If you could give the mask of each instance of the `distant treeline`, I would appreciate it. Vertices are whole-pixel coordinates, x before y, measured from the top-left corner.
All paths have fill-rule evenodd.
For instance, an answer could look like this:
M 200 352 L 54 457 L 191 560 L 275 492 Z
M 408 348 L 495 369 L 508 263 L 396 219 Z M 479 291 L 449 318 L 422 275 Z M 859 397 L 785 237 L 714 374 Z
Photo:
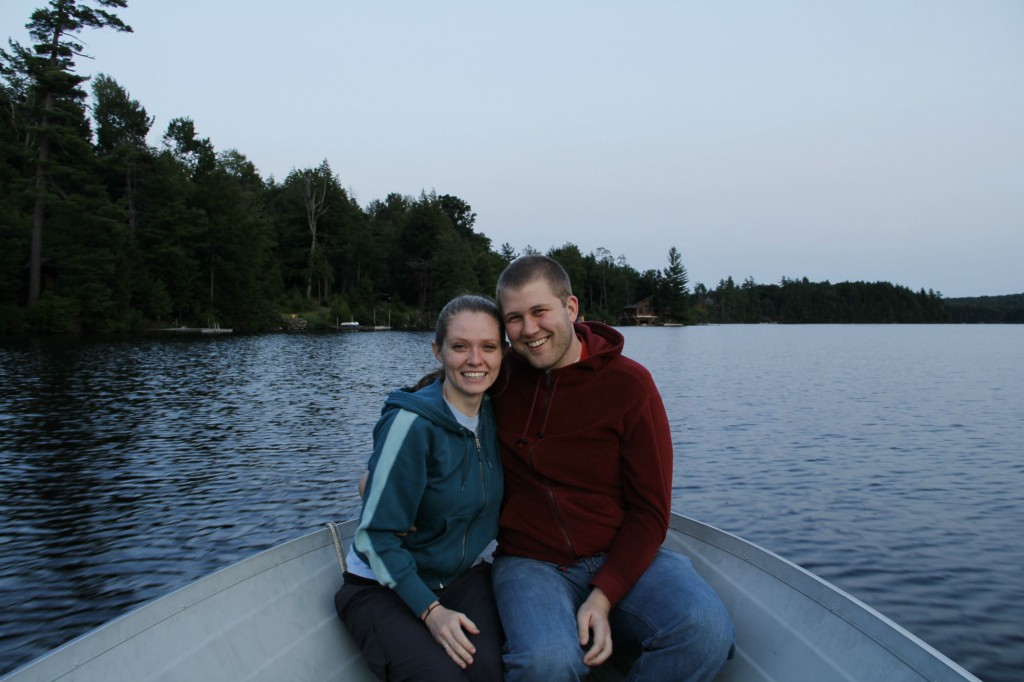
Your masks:
M 1024 323 L 1024 294 L 1015 294 L 1011 295 L 945 299 L 946 307 L 949 313 L 949 321 L 957 323 Z
M 223 326 L 246 332 L 281 328 L 292 315 L 303 316 L 314 329 L 352 320 L 412 329 L 430 326 L 438 309 L 458 291 L 493 292 L 498 274 L 513 257 L 535 249 L 502 244 L 497 250 L 477 226 L 470 203 L 453 195 L 423 192 L 417 197 L 394 193 L 360 207 L 325 160 L 315 168 L 295 169 L 282 180 L 261 177 L 248 159 L 236 149 L 218 151 L 187 116 L 169 121 L 158 149 L 146 143 L 155 119 L 112 78 L 102 75 L 93 80 L 89 99 L 83 78 L 74 73 L 74 59 L 83 49 L 75 37 L 85 27 L 130 30 L 108 8 L 125 6 L 124 0 L 110 0 L 99 13 L 84 0 L 62 0 L 34 13 L 29 24 L 33 45 L 0 52 L 0 332 L 122 332 L 169 326 Z M 586 254 L 568 242 L 547 252 L 568 269 L 586 318 L 620 323 L 1020 321 L 1021 302 L 990 304 L 987 298 L 955 308 L 934 292 L 915 292 L 889 283 L 821 283 L 783 279 L 780 284 L 734 283 L 731 277 L 711 289 L 699 283 L 691 288 L 679 251 L 669 248 L 665 269 L 639 271 L 601 247 Z
M 699 299 L 698 304 L 708 321 L 740 323 L 774 322 L 785 323 L 941 323 L 949 320 L 942 296 L 933 291 L 913 292 L 908 288 L 884 282 L 844 282 L 835 284 L 783 278 L 780 284 L 756 284 L 750 277 L 739 287 L 729 278 L 719 284 L 718 289 Z

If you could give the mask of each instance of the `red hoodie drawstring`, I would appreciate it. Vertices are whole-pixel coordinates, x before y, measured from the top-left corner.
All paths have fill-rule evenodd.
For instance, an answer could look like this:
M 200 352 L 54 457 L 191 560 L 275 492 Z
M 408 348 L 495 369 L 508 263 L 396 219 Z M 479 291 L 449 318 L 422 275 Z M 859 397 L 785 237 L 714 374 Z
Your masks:
M 550 386 L 550 391 L 545 404 L 543 418 L 540 431 L 536 434 L 538 438 L 543 438 L 546 430 L 546 426 L 549 416 L 551 407 L 557 386 L 557 381 L 552 379 L 549 371 L 548 376 L 552 382 Z
M 524 426 L 523 432 L 517 442 L 518 445 L 523 446 L 528 443 L 527 434 L 529 428 L 529 424 L 536 404 L 539 391 L 539 379 L 535 386 L 535 390 L 533 398 Z
M 528 434 L 529 428 L 541 388 L 541 379 L 539 376 L 535 386 L 534 395 L 527 416 L 521 436 L 517 441 L 518 445 L 523 446 L 528 443 Z M 535 437 L 543 439 L 550 412 L 550 408 L 557 386 L 557 381 L 552 381 L 549 393 L 545 402 L 541 427 Z M 546 374 L 547 380 L 551 380 L 550 371 Z

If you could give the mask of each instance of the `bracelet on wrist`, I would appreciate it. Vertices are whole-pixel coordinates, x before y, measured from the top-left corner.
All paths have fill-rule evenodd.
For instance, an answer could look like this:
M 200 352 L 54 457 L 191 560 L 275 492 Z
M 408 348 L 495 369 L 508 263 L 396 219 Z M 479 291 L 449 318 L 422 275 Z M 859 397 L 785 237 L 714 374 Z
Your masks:
M 440 605 L 440 601 L 436 601 L 430 605 L 424 613 L 421 619 L 424 623 L 426 620 L 432 610 Z

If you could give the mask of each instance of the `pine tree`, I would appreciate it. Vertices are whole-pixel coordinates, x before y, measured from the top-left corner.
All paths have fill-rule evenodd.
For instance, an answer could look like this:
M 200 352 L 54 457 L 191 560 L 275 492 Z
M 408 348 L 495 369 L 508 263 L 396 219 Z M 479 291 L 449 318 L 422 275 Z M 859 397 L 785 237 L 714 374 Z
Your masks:
M 84 112 L 85 91 L 81 87 L 86 78 L 75 73 L 75 57 L 83 54 L 83 47 L 75 38 L 84 28 L 109 28 L 130 32 L 131 28 L 105 8 L 125 8 L 128 0 L 51 0 L 47 8 L 35 10 L 27 27 L 33 42 L 31 50 L 11 42 L 13 54 L 3 53 L 4 74 L 9 83 L 18 80 L 26 84 L 26 99 L 21 102 L 28 124 L 26 132 L 35 151 L 35 192 L 30 249 L 28 302 L 31 307 L 40 298 L 43 237 L 48 205 L 65 193 L 61 188 L 62 167 L 66 156 L 74 156 L 90 136 Z
M 661 281 L 662 288 L 659 299 L 660 307 L 659 315 L 669 321 L 684 321 L 689 317 L 687 284 L 688 286 L 688 274 L 677 249 L 673 245 L 668 252 L 669 266 L 663 272 L 663 277 Z

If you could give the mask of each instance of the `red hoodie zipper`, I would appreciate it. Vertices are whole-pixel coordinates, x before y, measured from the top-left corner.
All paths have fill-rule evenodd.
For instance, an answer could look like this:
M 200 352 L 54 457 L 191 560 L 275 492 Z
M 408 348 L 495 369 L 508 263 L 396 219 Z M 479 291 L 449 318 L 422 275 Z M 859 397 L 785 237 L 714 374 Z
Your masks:
M 561 530 L 570 555 L 575 559 L 579 558 L 572 542 L 558 504 L 554 491 L 551 479 L 545 476 L 547 494 L 558 525 Z M 536 436 L 535 445 L 543 438 L 551 404 L 553 400 L 555 385 L 550 369 L 546 371 L 547 394 L 545 398 L 543 409 L 543 417 L 540 430 Z M 534 461 L 535 450 L 531 446 L 530 453 L 530 466 L 536 472 Z M 531 406 L 531 413 L 528 417 L 528 423 L 533 410 Z M 536 401 L 536 389 L 535 396 L 534 405 Z M 538 390 L 540 383 L 538 380 Z

